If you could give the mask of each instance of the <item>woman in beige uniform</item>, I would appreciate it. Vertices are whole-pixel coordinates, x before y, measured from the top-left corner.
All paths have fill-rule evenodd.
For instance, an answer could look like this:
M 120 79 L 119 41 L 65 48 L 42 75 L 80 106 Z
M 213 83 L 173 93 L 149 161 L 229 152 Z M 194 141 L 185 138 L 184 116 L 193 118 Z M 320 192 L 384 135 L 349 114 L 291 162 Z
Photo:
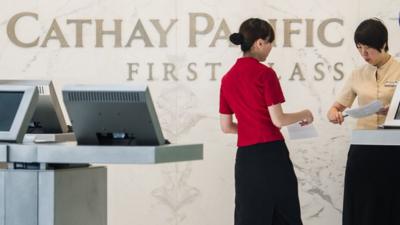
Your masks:
M 343 225 L 400 225 L 400 148 L 396 146 L 385 146 L 351 145 L 349 150 L 345 178 L 343 214 Z M 388 33 L 386 27 L 380 20 L 375 18 L 365 20 L 357 27 L 354 37 L 355 44 L 361 56 L 368 63 L 358 69 L 354 70 L 327 115 L 330 122 L 341 125 L 344 121 L 343 111 L 352 105 L 357 96 L 359 106 L 365 105 L 375 100 L 380 100 L 385 106 L 377 114 L 362 118 L 357 120 L 357 129 L 375 129 L 384 122 L 391 99 L 395 89 L 392 84 L 400 79 L 400 63 L 388 53 Z

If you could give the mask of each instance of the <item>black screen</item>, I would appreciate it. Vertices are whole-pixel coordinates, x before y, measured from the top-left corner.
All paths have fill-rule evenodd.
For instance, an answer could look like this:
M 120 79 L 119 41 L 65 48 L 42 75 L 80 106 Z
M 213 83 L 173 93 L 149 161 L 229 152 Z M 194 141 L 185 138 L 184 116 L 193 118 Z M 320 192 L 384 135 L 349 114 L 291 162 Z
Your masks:
M 399 105 L 396 112 L 395 117 L 394 119 L 399 120 L 400 118 L 400 105 Z
M 10 130 L 16 114 L 22 99 L 24 92 L 6 92 L 2 91 L 4 92 L 0 92 L 0 131 L 8 131 Z

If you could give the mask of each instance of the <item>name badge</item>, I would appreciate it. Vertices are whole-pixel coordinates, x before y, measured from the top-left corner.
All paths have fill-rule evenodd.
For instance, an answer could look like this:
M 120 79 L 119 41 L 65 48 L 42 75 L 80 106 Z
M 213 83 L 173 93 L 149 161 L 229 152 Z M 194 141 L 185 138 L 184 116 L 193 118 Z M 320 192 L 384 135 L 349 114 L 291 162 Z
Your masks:
M 386 87 L 396 87 L 398 82 L 399 81 L 386 81 L 384 85 Z

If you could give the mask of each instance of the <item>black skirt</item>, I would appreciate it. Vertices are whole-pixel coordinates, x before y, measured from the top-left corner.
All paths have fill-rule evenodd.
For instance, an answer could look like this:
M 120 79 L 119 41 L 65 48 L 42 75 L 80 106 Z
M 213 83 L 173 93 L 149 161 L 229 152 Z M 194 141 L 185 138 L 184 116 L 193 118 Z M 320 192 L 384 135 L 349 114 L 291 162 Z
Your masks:
M 302 225 L 299 202 L 297 180 L 289 154 L 288 150 L 284 141 L 276 141 L 238 148 L 235 167 L 235 186 L 236 190 L 235 205 L 235 225 Z
M 345 178 L 343 216 L 343 225 L 400 225 L 400 146 L 379 146 L 357 145 L 351 145 L 348 155 Z

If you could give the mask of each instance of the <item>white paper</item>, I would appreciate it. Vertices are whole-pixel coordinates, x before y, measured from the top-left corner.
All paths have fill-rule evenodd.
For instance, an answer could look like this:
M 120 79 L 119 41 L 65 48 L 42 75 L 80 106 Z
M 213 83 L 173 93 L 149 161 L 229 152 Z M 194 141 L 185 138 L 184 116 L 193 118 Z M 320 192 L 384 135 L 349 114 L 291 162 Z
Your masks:
M 313 125 L 313 124 L 302 126 L 298 123 L 297 123 L 287 126 L 287 128 L 290 139 L 302 139 L 309 138 L 318 137 L 318 135 L 317 131 Z
M 381 109 L 383 108 L 383 104 L 382 102 L 378 100 L 375 100 L 370 103 L 364 106 L 358 108 L 346 110 L 345 112 L 345 116 L 346 114 L 354 118 L 360 118 L 364 117 L 369 116 L 376 113 Z

